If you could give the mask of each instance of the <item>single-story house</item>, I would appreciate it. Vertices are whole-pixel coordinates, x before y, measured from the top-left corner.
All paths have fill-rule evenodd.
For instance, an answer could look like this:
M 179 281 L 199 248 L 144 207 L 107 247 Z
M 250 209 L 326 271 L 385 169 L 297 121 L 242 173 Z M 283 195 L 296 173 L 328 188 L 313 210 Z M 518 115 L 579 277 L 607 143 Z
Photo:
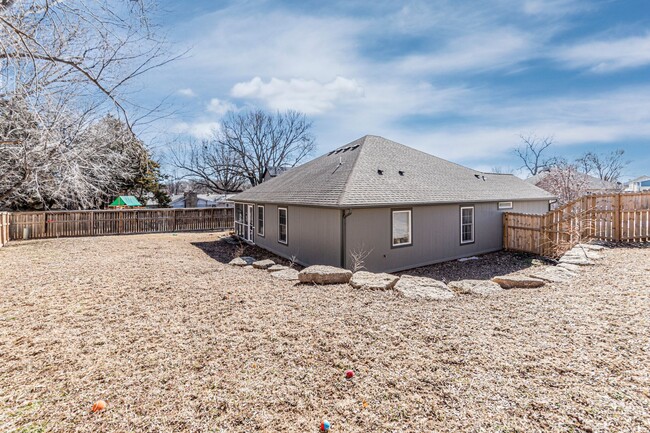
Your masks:
M 225 208 L 232 208 L 234 205 L 231 199 L 235 194 L 199 194 L 191 192 L 187 192 L 183 194 L 175 194 L 171 196 L 170 207 L 175 208 L 202 208 L 206 207 Z
M 619 183 L 603 180 L 585 173 L 583 173 L 573 170 L 571 179 L 574 179 L 577 188 L 578 188 L 585 194 L 604 194 L 622 191 L 623 185 Z M 558 169 L 552 168 L 551 169 L 542 171 L 536 175 L 529 177 L 525 181 L 546 190 L 552 194 L 552 181 L 550 184 L 547 180 L 550 174 L 552 178 L 553 172 Z
M 635 192 L 650 191 L 650 176 L 640 176 L 640 177 L 633 179 L 627 183 L 625 190 L 627 192 Z
M 365 136 L 239 194 L 234 197 L 236 233 L 243 239 L 302 265 L 322 264 L 352 268 L 355 258 L 362 254 L 366 270 L 393 272 L 502 249 L 502 213 L 506 211 L 530 213 L 544 213 L 548 211 L 551 194 L 512 175 L 485 173 L 461 166 L 378 136 Z

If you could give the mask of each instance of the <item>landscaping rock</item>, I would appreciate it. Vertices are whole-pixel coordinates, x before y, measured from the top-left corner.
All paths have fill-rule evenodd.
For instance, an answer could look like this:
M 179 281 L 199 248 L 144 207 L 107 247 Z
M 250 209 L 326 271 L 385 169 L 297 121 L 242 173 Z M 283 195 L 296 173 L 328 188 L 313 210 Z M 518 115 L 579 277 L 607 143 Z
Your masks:
M 594 261 L 587 258 L 577 256 L 573 255 L 566 255 L 561 257 L 559 261 L 560 264 L 568 264 L 580 266 L 590 266 L 595 265 Z
M 395 286 L 395 290 L 405 297 L 414 299 L 439 300 L 451 299 L 456 295 L 449 289 L 445 283 L 437 280 L 425 277 L 418 277 L 407 275 L 402 275 Z
M 560 263 L 556 266 L 559 268 L 567 269 L 568 270 L 574 272 L 574 273 L 579 271 L 580 270 L 580 266 L 578 265 L 567 263 Z
M 584 249 L 580 247 L 575 247 L 565 253 L 563 257 L 569 257 L 588 260 L 589 259 L 593 260 L 596 259 L 601 259 L 604 257 L 601 253 L 587 249 Z
M 319 265 L 311 266 L 304 269 L 299 273 L 299 280 L 303 283 L 328 284 L 333 284 L 348 283 L 352 276 L 352 272 L 349 270 L 331 266 Z
M 556 283 L 565 282 L 576 276 L 575 273 L 565 268 L 559 267 L 549 266 L 536 270 L 532 270 L 527 274 L 532 278 L 539 279 L 547 282 Z
M 498 284 L 504 289 L 523 288 L 534 288 L 541 287 L 545 285 L 544 281 L 539 279 L 527 277 L 528 276 L 517 274 L 510 274 L 508 275 L 495 277 L 491 280 Z
M 448 287 L 459 294 L 468 294 L 485 296 L 501 292 L 503 292 L 503 290 L 499 284 L 489 280 L 463 280 L 459 281 L 453 281 L 448 284 Z
M 296 269 L 288 268 L 286 269 L 275 272 L 272 272 L 271 275 L 272 277 L 277 278 L 282 280 L 295 281 L 299 281 L 299 273 Z
M 379 274 L 363 271 L 359 271 L 354 273 L 350 281 L 350 285 L 355 288 L 359 289 L 382 290 L 389 290 L 393 288 L 399 279 L 399 277 L 397 276 L 385 273 L 377 273 Z
M 229 262 L 230 265 L 243 267 L 244 266 L 251 265 L 256 261 L 254 258 L 250 257 L 237 257 Z
M 252 264 L 254 268 L 259 269 L 267 269 L 276 264 L 275 263 L 274 261 L 269 259 L 265 259 L 267 260 L 263 260 L 257 261 Z
M 608 249 L 604 246 L 595 244 L 579 244 L 575 246 L 581 248 L 588 250 L 595 251 L 602 251 L 606 249 Z
M 290 269 L 286 266 L 278 264 L 275 264 L 265 269 L 269 272 L 276 272 L 288 269 Z

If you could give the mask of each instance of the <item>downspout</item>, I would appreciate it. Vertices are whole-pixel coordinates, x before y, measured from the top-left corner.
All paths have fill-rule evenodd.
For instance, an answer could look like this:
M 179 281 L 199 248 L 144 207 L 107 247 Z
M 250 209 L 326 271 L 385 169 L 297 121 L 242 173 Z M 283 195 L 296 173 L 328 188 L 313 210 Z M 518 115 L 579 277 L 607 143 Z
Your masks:
M 341 212 L 341 243 L 340 241 L 341 249 L 340 257 L 341 263 L 341 268 L 345 268 L 346 266 L 346 220 L 352 213 L 352 209 L 343 209 Z

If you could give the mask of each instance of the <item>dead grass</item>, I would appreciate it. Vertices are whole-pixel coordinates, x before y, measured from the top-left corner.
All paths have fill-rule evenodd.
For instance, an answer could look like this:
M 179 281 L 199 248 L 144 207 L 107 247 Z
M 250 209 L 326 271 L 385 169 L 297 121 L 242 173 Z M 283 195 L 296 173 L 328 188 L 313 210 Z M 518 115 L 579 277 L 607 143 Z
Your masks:
M 233 247 L 217 241 L 217 234 L 182 234 L 69 239 L 15 243 L 0 251 L 0 432 L 315 432 L 322 417 L 332 422 L 334 432 L 650 432 L 650 248 L 611 249 L 603 263 L 568 285 L 507 292 L 488 298 L 465 296 L 446 302 L 418 302 L 400 298 L 391 293 L 355 290 L 347 286 L 303 286 L 272 279 L 263 271 L 229 267 L 205 254 L 227 259 Z M 89 414 L 93 401 L 103 398 L 109 403 L 105 413 Z M 358 375 L 347 382 L 342 373 L 351 367 Z

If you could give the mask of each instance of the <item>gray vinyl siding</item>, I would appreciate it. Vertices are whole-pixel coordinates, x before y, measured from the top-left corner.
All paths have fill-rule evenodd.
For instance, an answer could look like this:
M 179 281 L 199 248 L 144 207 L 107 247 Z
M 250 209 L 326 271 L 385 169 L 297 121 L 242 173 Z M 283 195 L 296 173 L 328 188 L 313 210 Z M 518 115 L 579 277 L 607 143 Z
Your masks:
M 323 264 L 327 265 L 340 266 L 341 260 L 340 256 L 341 252 L 341 211 L 336 209 L 297 206 L 291 205 L 287 206 L 271 204 L 265 204 L 264 237 L 257 235 L 256 228 L 254 239 L 255 244 L 282 257 L 290 259 L 295 255 L 297 263 L 304 265 Z M 278 242 L 278 207 L 288 208 L 288 241 L 287 245 Z
M 474 243 L 460 245 L 460 207 L 473 206 L 469 204 L 418 206 L 412 207 L 412 246 L 393 248 L 391 242 L 391 208 L 353 209 L 351 215 L 346 220 L 346 267 L 352 267 L 349 251 L 362 249 L 371 252 L 365 260 L 366 269 L 373 272 L 393 272 L 444 261 L 495 251 L 502 249 L 502 212 L 543 213 L 548 212 L 548 201 L 513 202 L 513 209 L 499 211 L 496 202 L 474 204 Z

